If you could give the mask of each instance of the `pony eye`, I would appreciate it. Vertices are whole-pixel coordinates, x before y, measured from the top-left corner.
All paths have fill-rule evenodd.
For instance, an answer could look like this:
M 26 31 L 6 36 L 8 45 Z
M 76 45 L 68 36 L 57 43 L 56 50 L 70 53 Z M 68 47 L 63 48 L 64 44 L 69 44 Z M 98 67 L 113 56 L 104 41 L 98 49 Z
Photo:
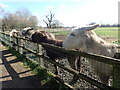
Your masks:
M 73 34 L 71 34 L 71 36 L 76 36 Z

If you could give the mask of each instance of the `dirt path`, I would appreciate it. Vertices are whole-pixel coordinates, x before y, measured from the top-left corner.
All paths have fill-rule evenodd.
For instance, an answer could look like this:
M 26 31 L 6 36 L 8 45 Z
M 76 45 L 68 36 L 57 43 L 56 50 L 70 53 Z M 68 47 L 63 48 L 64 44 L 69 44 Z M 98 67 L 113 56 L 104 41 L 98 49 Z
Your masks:
M 9 52 L 6 48 L 6 47 L 1 44 L 0 45 L 0 85 L 2 82 L 2 88 L 41 88 L 40 82 L 39 82 L 34 74 L 32 74 L 30 69 L 24 67 L 23 64 L 23 63 L 16 59 L 16 57 L 12 55 L 13 54 Z

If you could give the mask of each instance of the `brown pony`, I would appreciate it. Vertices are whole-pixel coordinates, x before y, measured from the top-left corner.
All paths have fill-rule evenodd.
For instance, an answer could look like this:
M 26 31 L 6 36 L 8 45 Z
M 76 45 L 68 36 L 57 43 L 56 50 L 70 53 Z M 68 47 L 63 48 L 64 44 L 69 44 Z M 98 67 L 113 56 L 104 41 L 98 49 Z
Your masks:
M 64 40 L 56 40 L 53 34 L 51 33 L 50 33 L 43 31 L 39 31 L 41 30 L 37 31 L 33 34 L 31 38 L 32 38 L 32 41 L 36 43 L 41 43 L 41 42 L 55 45 L 56 46 L 62 47 L 63 41 Z M 64 58 L 68 58 L 68 62 L 69 62 L 71 67 L 74 69 L 76 69 L 75 64 L 77 60 L 77 63 L 81 63 L 79 62 L 78 61 L 78 57 L 80 61 L 80 59 L 79 56 L 75 55 L 70 57 L 70 56 L 65 55 L 65 53 L 62 53 L 58 51 L 55 51 L 47 47 L 44 47 L 43 45 L 43 47 L 46 51 L 47 56 L 51 59 L 55 61 L 57 59 Z M 57 67 L 58 66 L 54 65 L 56 72 L 55 70 L 55 74 L 58 74 Z M 80 67 L 79 70 L 80 71 L 81 71 Z

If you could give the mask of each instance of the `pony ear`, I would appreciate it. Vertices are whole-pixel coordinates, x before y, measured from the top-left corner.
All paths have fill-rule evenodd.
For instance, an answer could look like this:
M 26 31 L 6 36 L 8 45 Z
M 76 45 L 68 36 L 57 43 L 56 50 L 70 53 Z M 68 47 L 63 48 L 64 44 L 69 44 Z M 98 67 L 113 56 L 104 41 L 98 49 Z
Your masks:
M 94 29 L 100 26 L 99 24 L 96 24 L 88 26 L 84 27 L 81 27 L 80 30 L 85 31 L 89 31 Z

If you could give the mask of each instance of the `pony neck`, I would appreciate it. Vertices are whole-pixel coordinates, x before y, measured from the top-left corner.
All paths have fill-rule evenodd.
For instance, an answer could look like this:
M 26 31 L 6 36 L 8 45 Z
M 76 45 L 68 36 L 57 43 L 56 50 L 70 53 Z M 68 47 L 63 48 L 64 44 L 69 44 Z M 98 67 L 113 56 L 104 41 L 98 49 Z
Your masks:
M 112 57 L 114 57 L 114 55 L 116 52 L 115 48 L 113 48 L 113 45 L 108 43 L 102 39 L 98 37 L 94 38 L 92 38 L 91 44 L 86 44 L 86 47 L 85 52 L 92 53 L 96 54 L 101 55 Z
M 62 45 L 63 41 L 61 40 L 49 39 L 48 38 L 47 43 L 52 44 L 56 46 L 62 47 Z

